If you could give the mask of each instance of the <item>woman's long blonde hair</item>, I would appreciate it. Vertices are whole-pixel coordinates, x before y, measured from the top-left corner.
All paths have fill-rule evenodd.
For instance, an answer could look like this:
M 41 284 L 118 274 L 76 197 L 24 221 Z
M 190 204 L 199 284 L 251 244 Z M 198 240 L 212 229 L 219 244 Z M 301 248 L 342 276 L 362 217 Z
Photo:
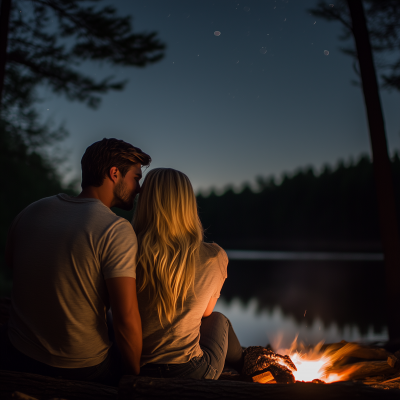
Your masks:
M 195 262 L 198 251 L 203 238 L 203 229 L 198 216 L 196 200 L 192 186 L 187 176 L 181 172 L 170 168 L 158 168 L 150 171 L 144 180 L 133 220 L 133 226 L 138 238 L 138 276 L 139 292 L 147 288 L 150 296 L 150 307 L 156 307 L 161 324 L 163 325 L 163 316 L 170 322 L 174 318 L 179 298 L 184 302 L 190 289 L 194 289 Z

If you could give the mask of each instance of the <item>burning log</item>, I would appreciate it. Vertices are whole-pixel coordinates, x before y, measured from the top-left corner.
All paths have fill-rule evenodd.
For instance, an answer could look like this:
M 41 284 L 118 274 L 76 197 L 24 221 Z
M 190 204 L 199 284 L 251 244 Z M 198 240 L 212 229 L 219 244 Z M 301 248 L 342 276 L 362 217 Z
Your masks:
M 387 376 L 394 375 L 397 371 L 386 361 L 370 361 L 368 362 L 361 362 L 343 366 L 338 368 L 329 369 L 329 373 L 346 376 L 346 379 L 360 380 L 368 377 L 379 376 Z
M 277 383 L 294 383 L 295 379 L 292 372 L 297 370 L 289 356 L 284 356 L 275 353 L 271 350 L 260 346 L 250 346 L 244 352 L 244 361 L 243 374 L 253 378 L 259 375 L 267 372 L 271 373 Z M 252 380 L 257 382 L 257 377 L 256 380 Z
M 252 381 L 255 382 L 263 384 L 268 383 L 272 383 L 272 382 L 276 383 L 275 379 L 271 372 L 270 371 L 266 371 L 252 377 Z
M 369 360 L 385 360 L 392 354 L 382 348 L 364 346 L 354 343 L 343 341 L 335 343 L 322 346 L 321 350 L 327 352 L 332 353 L 340 351 L 345 354 L 346 357 L 351 357 L 364 359 Z

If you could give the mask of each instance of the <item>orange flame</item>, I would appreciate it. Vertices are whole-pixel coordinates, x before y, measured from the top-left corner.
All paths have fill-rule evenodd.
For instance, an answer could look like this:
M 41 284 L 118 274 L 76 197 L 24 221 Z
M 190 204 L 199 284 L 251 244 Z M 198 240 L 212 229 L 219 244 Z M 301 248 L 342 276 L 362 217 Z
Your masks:
M 296 366 L 297 371 L 292 371 L 294 376 L 297 381 L 304 381 L 308 382 L 317 379 L 327 383 L 348 380 L 354 371 L 354 367 L 345 367 L 339 368 L 342 360 L 347 357 L 360 346 L 355 343 L 346 343 L 344 342 L 327 346 L 323 351 L 322 349 L 324 342 L 322 341 L 312 348 L 306 348 L 302 343 L 297 344 L 297 336 L 289 349 L 280 349 L 276 352 L 283 355 L 289 355 Z

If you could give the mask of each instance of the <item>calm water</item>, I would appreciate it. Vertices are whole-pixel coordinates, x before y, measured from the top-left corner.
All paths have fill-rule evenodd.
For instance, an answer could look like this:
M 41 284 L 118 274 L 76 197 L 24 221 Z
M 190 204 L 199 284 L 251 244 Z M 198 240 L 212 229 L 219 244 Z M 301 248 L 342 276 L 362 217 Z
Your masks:
M 329 342 L 336 342 L 343 339 L 349 341 L 380 341 L 388 339 L 385 323 L 385 309 L 383 263 L 382 254 L 255 252 L 229 251 L 228 276 L 215 310 L 222 312 L 230 319 L 243 346 L 272 344 L 275 348 L 280 346 L 287 347 L 298 334 L 301 341 L 310 344 L 315 344 L 322 340 Z

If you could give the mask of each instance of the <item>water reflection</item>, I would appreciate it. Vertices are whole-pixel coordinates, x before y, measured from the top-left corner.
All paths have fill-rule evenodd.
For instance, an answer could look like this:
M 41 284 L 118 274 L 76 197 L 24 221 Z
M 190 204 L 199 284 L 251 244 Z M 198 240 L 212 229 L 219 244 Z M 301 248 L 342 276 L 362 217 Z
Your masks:
M 322 340 L 327 343 L 338 342 L 342 340 L 351 341 L 378 341 L 387 340 L 388 338 L 386 329 L 380 332 L 376 332 L 371 324 L 366 333 L 362 334 L 355 324 L 351 324 L 345 325 L 341 328 L 335 323 L 325 326 L 323 321 L 319 318 L 315 318 L 311 323 L 305 321 L 299 322 L 292 316 L 285 315 L 279 307 L 275 307 L 270 311 L 260 309 L 260 305 L 256 299 L 253 299 L 246 304 L 237 299 L 228 302 L 222 298 L 218 300 L 215 310 L 220 312 L 227 316 L 231 321 L 242 346 L 259 345 L 264 346 L 269 343 L 276 349 L 281 348 L 288 348 L 298 333 L 298 339 L 306 344 L 316 344 Z
M 300 260 L 269 259 L 259 260 L 250 259 L 246 260 L 231 259 L 228 268 L 228 277 L 221 293 L 223 300 L 220 306 L 234 314 L 235 321 L 249 330 L 245 340 L 250 341 L 257 338 L 257 343 L 265 344 L 267 339 L 266 332 L 275 323 L 288 323 L 288 329 L 293 333 L 299 329 L 313 341 L 319 338 L 319 327 L 328 340 L 354 338 L 372 338 L 372 334 L 378 337 L 385 336 L 386 319 L 384 265 L 377 254 L 376 259 L 368 261 L 355 261 L 306 259 Z M 258 330 L 252 327 L 259 326 Z M 255 331 L 254 335 L 249 331 Z

